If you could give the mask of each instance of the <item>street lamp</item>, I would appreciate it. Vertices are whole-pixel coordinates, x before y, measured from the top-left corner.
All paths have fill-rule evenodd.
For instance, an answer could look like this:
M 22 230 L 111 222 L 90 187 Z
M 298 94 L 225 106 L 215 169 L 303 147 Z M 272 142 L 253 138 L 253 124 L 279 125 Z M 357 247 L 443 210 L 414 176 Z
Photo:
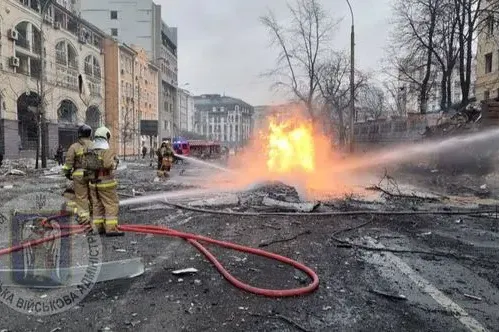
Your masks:
M 349 121 L 350 127 L 350 152 L 353 153 L 354 151 L 354 128 L 355 108 L 355 104 L 354 97 L 355 99 L 354 85 L 355 87 L 354 80 L 354 49 L 355 45 L 354 32 L 354 16 L 352 8 L 349 0 L 346 0 L 350 10 L 351 16 L 351 46 L 350 44 L 351 49 L 350 54 L 351 52 L 350 67 L 350 117 Z

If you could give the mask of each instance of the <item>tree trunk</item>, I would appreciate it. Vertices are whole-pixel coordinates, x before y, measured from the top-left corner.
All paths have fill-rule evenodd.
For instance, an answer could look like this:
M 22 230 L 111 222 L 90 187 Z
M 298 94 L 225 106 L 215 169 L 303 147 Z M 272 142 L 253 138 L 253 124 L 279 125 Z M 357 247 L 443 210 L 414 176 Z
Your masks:
M 448 67 L 447 80 L 446 84 L 447 104 L 447 108 L 450 108 L 453 103 L 452 96 L 452 87 L 454 83 L 453 81 L 453 77 L 452 73 L 454 68 L 453 64 L 449 69 Z
M 346 142 L 345 135 L 344 121 L 343 114 L 343 110 L 339 109 L 338 111 L 338 115 L 339 133 L 339 138 L 340 146 L 344 146 L 345 142 Z
M 425 114 L 427 113 L 428 99 L 428 95 L 426 87 L 426 85 L 423 90 L 423 85 L 422 88 L 420 92 L 420 96 L 419 100 L 420 106 L 419 104 L 421 114 Z
M 440 84 L 441 95 L 440 98 L 440 107 L 441 111 L 447 111 L 447 79 L 448 81 L 447 74 L 445 68 L 442 68 L 442 76 Z

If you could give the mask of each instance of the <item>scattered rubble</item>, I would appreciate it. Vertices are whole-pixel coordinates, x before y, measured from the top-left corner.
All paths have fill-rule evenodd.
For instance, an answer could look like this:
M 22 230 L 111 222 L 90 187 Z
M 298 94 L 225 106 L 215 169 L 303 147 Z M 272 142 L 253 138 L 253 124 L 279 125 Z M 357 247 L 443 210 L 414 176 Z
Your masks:
M 231 206 L 238 205 L 239 203 L 239 198 L 237 195 L 233 194 L 227 194 L 223 195 L 220 195 L 216 197 L 205 199 L 189 202 L 188 205 L 192 207 L 210 207 Z
M 172 271 L 173 276 L 174 275 L 178 275 L 193 274 L 198 272 L 198 270 L 194 268 L 185 268 L 187 269 L 183 269 Z
M 319 204 L 318 202 L 310 203 L 291 203 L 274 199 L 268 197 L 264 197 L 262 203 L 265 206 L 277 208 L 283 210 L 299 212 L 312 212 Z

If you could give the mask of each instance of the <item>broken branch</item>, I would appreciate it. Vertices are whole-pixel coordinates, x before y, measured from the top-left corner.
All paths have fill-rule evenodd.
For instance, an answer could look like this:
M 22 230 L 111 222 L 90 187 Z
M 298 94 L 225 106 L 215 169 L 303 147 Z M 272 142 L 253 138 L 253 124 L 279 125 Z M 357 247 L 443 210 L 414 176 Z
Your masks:
M 432 255 L 441 257 L 452 258 L 459 260 L 463 260 L 480 261 L 495 264 L 499 264 L 499 261 L 490 260 L 476 257 L 468 255 L 463 255 L 455 254 L 450 252 L 432 251 L 418 250 L 400 249 L 384 248 L 380 248 L 363 245 L 340 239 L 333 236 L 331 238 L 342 245 L 341 248 L 355 248 L 364 250 L 369 251 L 381 252 L 402 253 L 415 254 Z
M 311 234 L 311 232 L 312 231 L 308 230 L 297 234 L 296 235 L 289 238 L 287 238 L 275 240 L 268 242 L 264 242 L 260 244 L 259 243 L 259 247 L 265 247 L 275 243 L 286 242 L 294 240 L 298 238 L 299 236 Z

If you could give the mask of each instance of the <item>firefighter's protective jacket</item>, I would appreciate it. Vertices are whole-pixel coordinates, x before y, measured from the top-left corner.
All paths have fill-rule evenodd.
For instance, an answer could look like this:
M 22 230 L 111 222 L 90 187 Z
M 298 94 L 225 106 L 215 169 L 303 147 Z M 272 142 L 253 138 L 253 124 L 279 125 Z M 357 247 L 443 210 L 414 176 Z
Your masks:
M 92 141 L 88 138 L 79 138 L 78 141 L 71 145 L 68 150 L 66 156 L 65 163 L 63 167 L 63 171 L 65 174 L 70 173 L 74 176 L 79 176 L 83 177 L 84 173 L 82 168 L 83 164 L 83 157 L 87 149 L 92 145 Z
M 162 146 L 159 150 L 158 154 L 160 158 L 168 157 L 169 158 L 173 158 L 174 154 L 174 153 L 171 147 L 167 145 L 168 146 Z
M 118 160 L 116 155 L 113 150 L 109 149 L 108 143 L 104 140 L 96 139 L 96 140 L 91 148 L 97 154 L 98 158 L 102 160 L 102 168 L 96 175 L 96 179 L 100 182 L 109 182 L 114 180 L 114 172 L 118 164 Z

